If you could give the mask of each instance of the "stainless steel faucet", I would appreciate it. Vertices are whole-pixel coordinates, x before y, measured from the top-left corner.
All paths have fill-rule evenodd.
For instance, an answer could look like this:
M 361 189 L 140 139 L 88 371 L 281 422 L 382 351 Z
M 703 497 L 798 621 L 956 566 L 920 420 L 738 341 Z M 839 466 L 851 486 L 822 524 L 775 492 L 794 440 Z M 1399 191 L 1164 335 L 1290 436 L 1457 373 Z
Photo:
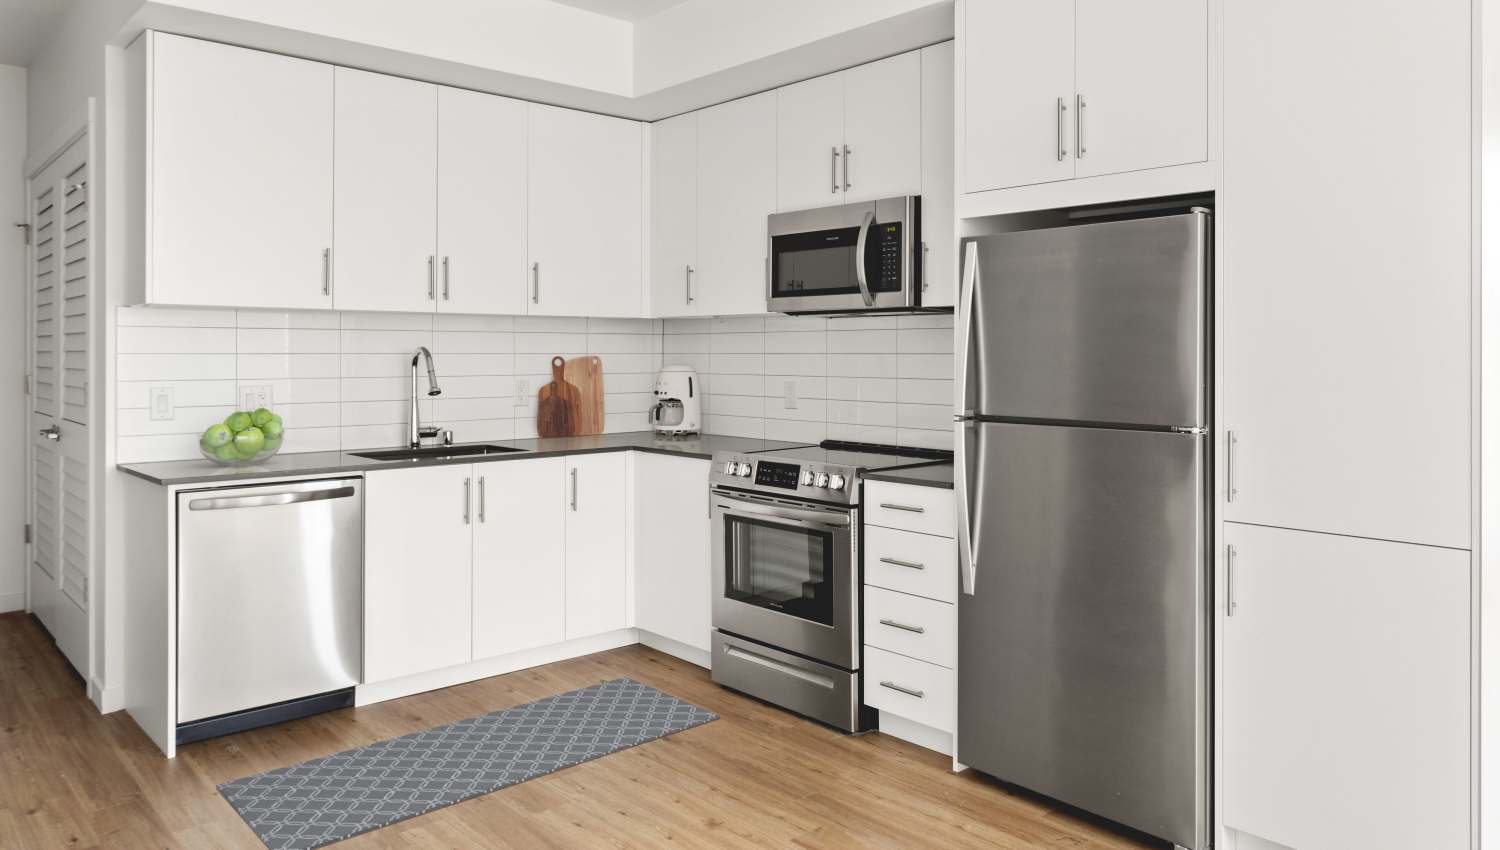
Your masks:
M 409 418 L 409 447 L 414 449 L 419 448 L 424 437 L 436 437 L 440 430 L 435 426 L 424 428 L 420 425 L 419 403 L 419 379 L 418 368 L 419 362 L 425 357 L 429 389 L 427 396 L 439 396 L 441 392 L 435 373 L 432 354 L 426 346 L 419 346 L 414 353 L 411 362 L 411 392 Z

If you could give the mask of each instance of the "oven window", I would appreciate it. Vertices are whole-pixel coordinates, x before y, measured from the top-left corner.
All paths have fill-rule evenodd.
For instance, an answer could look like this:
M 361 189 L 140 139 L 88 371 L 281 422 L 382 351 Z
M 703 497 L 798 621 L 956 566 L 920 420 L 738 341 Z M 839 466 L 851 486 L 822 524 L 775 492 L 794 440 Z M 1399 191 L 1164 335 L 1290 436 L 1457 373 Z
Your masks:
M 829 626 L 833 625 L 833 559 L 834 541 L 832 532 L 811 530 L 727 515 L 725 522 L 726 567 L 725 594 L 729 599 L 765 608 Z

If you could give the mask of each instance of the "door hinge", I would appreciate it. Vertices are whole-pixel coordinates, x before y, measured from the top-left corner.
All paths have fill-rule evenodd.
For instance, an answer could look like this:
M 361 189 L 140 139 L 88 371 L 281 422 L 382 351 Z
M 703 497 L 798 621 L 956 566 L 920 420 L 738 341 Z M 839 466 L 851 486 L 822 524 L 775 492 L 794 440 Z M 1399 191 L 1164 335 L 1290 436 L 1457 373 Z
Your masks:
M 33 539 L 32 530 L 32 526 L 29 522 L 24 525 L 24 543 L 28 545 L 32 543 Z
M 23 238 L 25 246 L 29 246 L 33 243 L 31 237 L 32 231 L 32 226 L 28 223 L 16 223 L 14 226 L 23 230 Z

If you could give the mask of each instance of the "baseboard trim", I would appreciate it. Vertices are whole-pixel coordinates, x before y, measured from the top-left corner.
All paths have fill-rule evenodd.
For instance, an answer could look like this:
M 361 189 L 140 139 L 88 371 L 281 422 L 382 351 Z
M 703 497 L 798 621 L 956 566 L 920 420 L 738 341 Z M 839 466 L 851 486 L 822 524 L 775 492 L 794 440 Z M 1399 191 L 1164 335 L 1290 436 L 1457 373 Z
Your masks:
M 24 610 L 26 602 L 26 597 L 24 591 L 14 593 L 0 594 L 0 613 L 4 613 L 14 611 Z
M 639 633 L 639 642 L 643 645 L 706 669 L 711 668 L 711 652 L 641 629 Z
M 883 711 L 880 714 L 880 732 L 951 757 L 953 750 L 953 734 Z
M 88 696 L 102 714 L 107 714 L 124 709 L 124 699 L 123 688 L 107 688 L 96 679 L 92 678 L 88 680 L 87 691 Z

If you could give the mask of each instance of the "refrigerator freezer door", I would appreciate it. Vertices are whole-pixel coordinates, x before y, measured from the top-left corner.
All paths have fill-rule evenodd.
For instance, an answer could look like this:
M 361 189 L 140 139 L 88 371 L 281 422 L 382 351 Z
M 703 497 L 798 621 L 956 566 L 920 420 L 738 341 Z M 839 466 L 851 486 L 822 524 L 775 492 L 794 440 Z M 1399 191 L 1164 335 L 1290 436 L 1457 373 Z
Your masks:
M 1206 436 L 1174 433 L 976 422 L 970 434 L 971 481 L 979 483 L 973 518 L 979 543 L 972 595 L 959 595 L 958 761 L 1008 781 L 1189 848 L 1206 847 L 1207 731 L 1206 727 L 1208 590 L 1205 571 L 1204 472 Z
M 1156 426 L 1205 426 L 1207 368 L 1204 357 L 1210 215 L 1201 212 L 994 235 L 978 239 L 971 257 L 975 265 L 972 312 L 973 361 L 967 369 L 977 392 L 973 412 L 978 416 Z

